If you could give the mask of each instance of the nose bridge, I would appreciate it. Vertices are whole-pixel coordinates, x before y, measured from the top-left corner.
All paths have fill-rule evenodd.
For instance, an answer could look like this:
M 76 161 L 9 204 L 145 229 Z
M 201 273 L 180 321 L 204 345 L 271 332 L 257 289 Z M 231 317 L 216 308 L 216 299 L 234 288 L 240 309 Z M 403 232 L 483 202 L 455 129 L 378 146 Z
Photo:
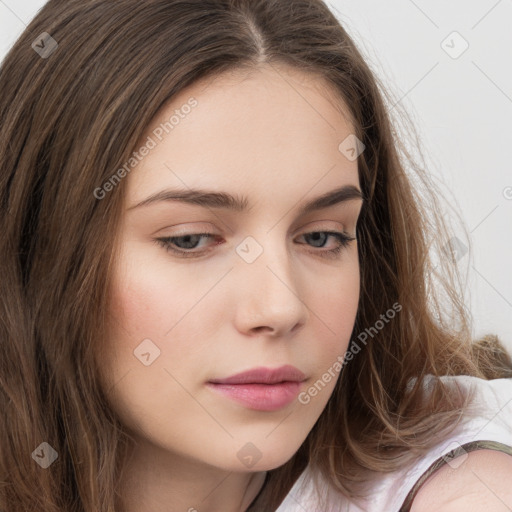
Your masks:
M 293 273 L 292 263 L 285 238 L 285 235 L 279 233 L 279 229 L 274 229 L 267 233 L 262 230 L 248 236 L 241 242 L 237 248 L 237 253 L 243 261 L 241 265 L 241 271 L 247 280 L 254 280 L 256 284 L 261 283 L 262 288 L 279 289 L 283 288 L 291 293 L 290 288 L 293 289 L 297 287 L 296 278 Z
M 290 256 L 284 236 L 277 229 L 265 234 L 263 230 L 254 235 L 246 237 L 239 245 L 236 250 L 241 259 L 237 271 L 237 279 L 241 284 L 238 300 L 239 317 L 245 328 L 258 328 L 264 326 L 277 330 L 284 331 L 292 328 L 298 323 L 304 323 L 307 315 L 307 309 L 301 296 L 300 284 L 292 266 L 294 262 Z

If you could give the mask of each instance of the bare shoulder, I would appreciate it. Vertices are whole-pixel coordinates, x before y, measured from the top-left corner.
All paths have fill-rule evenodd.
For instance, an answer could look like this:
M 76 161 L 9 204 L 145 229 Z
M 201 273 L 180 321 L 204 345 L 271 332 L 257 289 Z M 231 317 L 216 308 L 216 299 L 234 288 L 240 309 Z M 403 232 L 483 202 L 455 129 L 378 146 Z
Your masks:
M 485 510 L 489 512 L 510 512 L 512 508 L 512 455 L 489 449 L 482 449 L 460 456 L 465 458 L 461 464 L 457 467 L 446 464 L 436 471 L 421 487 L 412 504 L 411 512 L 429 512 L 433 510 L 441 512 L 468 512 Z

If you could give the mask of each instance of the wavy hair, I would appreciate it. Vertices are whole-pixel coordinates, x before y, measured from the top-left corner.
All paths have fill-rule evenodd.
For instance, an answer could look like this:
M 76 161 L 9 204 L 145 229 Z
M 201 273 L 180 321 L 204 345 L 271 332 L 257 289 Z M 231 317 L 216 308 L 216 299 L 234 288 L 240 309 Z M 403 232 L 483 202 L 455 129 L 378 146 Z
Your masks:
M 396 302 L 403 308 L 343 369 L 329 402 L 303 444 L 288 462 L 269 472 L 264 486 L 250 507 L 250 511 L 274 511 L 307 463 L 316 468 L 336 489 L 352 497 L 363 494 L 359 484 L 375 472 L 392 471 L 425 452 L 439 434 L 455 426 L 468 397 L 450 395 L 439 381 L 428 398 L 423 396 L 421 383 L 426 375 L 471 375 L 486 379 L 512 376 L 512 362 L 497 338 L 490 335 L 474 343 L 471 333 L 471 320 L 462 299 L 455 257 L 445 249 L 451 235 L 443 217 L 440 191 L 406 150 L 385 100 L 392 101 L 341 24 L 321 0 L 50 0 L 38 13 L 7 54 L 0 69 L 0 217 L 0 508 L 3 512 L 113 512 L 117 505 L 117 482 L 132 440 L 109 406 L 97 369 L 100 340 L 106 336 L 112 269 L 116 259 L 116 244 L 125 184 L 121 181 L 106 200 L 98 200 L 92 192 L 129 158 L 141 136 L 159 110 L 188 84 L 232 70 L 287 65 L 313 74 L 326 81 L 350 110 L 356 135 L 367 147 L 358 160 L 358 171 L 365 202 L 357 225 L 361 284 L 361 292 L 351 345 Z M 44 440 L 59 453 L 59 463 L 42 472 L 29 455 Z M 441 257 L 434 268 L 433 253 Z

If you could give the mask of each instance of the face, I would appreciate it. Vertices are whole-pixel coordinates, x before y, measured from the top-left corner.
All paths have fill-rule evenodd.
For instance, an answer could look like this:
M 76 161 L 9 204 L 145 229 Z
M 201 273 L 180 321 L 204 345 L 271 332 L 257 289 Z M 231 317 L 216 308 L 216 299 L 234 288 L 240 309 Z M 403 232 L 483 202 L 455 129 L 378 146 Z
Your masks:
M 179 458 L 231 471 L 263 471 L 281 466 L 297 451 L 326 405 L 339 375 L 333 367 L 347 348 L 355 319 L 359 297 L 359 273 L 357 240 L 345 240 L 356 236 L 356 225 L 362 202 L 357 196 L 312 207 L 312 201 L 347 186 L 360 190 L 356 161 L 348 159 L 338 147 L 354 131 L 347 110 L 319 78 L 284 67 L 264 67 L 256 71 L 231 73 L 195 84 L 175 97 L 157 116 L 141 140 L 149 149 L 126 177 L 125 207 L 120 232 L 120 256 L 115 267 L 111 305 L 112 327 L 101 369 L 113 407 L 133 436 Z M 190 196 L 190 202 L 170 198 L 175 194 L 198 189 L 223 196 Z M 218 382 L 252 369 L 258 370 L 233 382 Z M 223 201 L 232 195 L 240 205 Z M 296 368 L 288 374 L 281 367 Z

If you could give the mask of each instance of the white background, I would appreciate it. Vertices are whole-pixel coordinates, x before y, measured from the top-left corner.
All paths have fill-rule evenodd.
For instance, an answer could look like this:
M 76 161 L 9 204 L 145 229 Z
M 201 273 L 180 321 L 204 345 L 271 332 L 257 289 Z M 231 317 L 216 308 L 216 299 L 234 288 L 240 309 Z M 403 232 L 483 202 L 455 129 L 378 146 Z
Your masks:
M 474 334 L 497 333 L 512 352 L 512 167 L 510 154 L 512 141 L 512 0 L 451 0 L 332 0 L 327 2 L 385 85 L 412 117 L 422 142 L 422 151 L 429 169 L 455 208 L 460 211 L 471 237 L 471 251 L 458 261 L 464 272 L 468 272 L 469 286 L 467 300 L 474 317 Z M 28 23 L 45 2 L 40 0 L 0 0 L 0 55 L 1 59 Z M 451 34 L 456 30 L 470 46 L 459 57 L 453 58 L 443 49 L 442 42 L 453 48 L 447 48 L 454 56 L 464 42 Z

